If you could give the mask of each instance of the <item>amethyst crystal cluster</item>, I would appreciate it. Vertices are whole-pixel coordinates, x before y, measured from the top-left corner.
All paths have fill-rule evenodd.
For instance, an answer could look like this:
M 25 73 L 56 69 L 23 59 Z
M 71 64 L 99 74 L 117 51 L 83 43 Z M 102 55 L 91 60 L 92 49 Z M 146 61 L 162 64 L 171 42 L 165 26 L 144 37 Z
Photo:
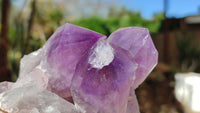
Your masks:
M 42 48 L 30 54 L 23 57 L 20 63 L 20 72 L 18 80 L 14 83 L 6 82 L 0 83 L 0 110 L 12 113 L 89 113 L 139 113 L 139 109 L 135 93 L 135 89 L 141 84 L 157 63 L 158 57 L 158 53 L 151 39 L 148 29 L 144 28 L 135 27 L 121 28 L 109 36 L 108 39 L 104 35 L 70 24 L 65 24 L 57 29 L 55 33 L 53 34 Z

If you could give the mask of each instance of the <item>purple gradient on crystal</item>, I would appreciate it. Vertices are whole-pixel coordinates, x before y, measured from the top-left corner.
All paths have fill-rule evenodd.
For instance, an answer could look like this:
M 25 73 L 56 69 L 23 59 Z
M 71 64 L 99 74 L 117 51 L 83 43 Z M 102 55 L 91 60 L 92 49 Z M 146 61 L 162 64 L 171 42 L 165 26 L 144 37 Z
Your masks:
M 79 60 L 86 52 L 90 50 L 90 49 L 99 38 L 103 37 L 103 35 L 97 33 L 77 26 L 69 24 L 65 24 L 58 29 L 50 39 L 47 46 L 47 51 L 46 55 L 47 63 L 47 69 L 48 73 L 52 76 L 49 81 L 50 83 L 50 89 L 54 92 L 67 99 L 70 95 L 71 97 L 70 88 L 71 82 L 76 66 L 76 65 Z M 65 81 L 63 82 L 60 81 Z
M 115 51 L 114 55 L 115 55 L 114 59 L 113 60 L 109 65 L 102 68 L 103 69 L 98 69 L 94 68 L 89 65 L 87 60 L 89 55 L 91 54 L 86 54 L 80 61 L 74 75 L 72 83 L 72 92 L 74 99 L 75 103 L 79 105 L 84 107 L 87 113 L 91 113 L 89 112 L 91 111 L 106 113 L 126 113 L 126 109 L 128 98 L 130 88 L 133 81 L 132 77 L 134 74 L 135 69 L 136 65 L 132 62 L 130 60 L 122 51 Z
M 132 87 L 136 88 L 142 83 L 155 66 L 157 63 L 158 57 L 158 53 L 151 39 L 148 29 L 144 28 L 134 27 L 131 27 L 127 28 L 122 28 L 113 33 L 108 39 L 112 46 L 113 45 L 117 47 L 125 49 L 126 51 L 130 53 L 129 56 L 132 60 L 134 62 L 138 64 L 138 68 L 136 71 L 136 76 L 134 84 L 134 86 Z

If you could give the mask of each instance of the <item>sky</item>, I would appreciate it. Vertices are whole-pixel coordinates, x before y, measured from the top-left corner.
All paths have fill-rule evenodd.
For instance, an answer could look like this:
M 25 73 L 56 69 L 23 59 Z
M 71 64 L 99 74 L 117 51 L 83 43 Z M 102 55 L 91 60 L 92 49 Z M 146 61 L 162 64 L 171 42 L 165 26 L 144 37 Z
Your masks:
M 147 19 L 151 19 L 155 13 L 163 12 L 164 10 L 164 0 L 121 0 L 121 4 L 127 8 L 127 9 L 136 11 L 140 11 L 143 17 Z M 200 14 L 200 0 L 168 0 L 168 4 L 167 17 L 174 17 L 179 18 L 191 15 L 195 15 Z
M 118 2 L 117 4 L 126 8 L 127 9 L 135 11 L 140 11 L 143 18 L 147 19 L 151 19 L 155 13 L 160 13 L 164 11 L 164 0 L 115 0 Z M 179 18 L 191 15 L 195 15 L 200 14 L 200 0 L 168 0 L 168 4 L 167 17 L 174 17 Z M 14 3 L 17 5 L 23 4 L 23 1 L 25 0 L 14 0 Z

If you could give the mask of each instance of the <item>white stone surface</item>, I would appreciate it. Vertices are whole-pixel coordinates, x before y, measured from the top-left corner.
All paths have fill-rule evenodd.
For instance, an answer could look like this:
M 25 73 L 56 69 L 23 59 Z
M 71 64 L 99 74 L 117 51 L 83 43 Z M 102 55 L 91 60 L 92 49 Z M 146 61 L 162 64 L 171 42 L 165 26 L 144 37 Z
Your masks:
M 11 113 L 78 113 L 75 109 L 74 105 L 65 100 L 53 93 L 42 88 L 37 87 L 33 84 L 32 83 L 30 84 L 23 85 L 23 87 L 19 87 L 8 90 L 0 94 L 0 108 L 5 111 Z
M 200 74 L 191 72 L 189 73 L 177 73 L 175 76 L 176 83 L 175 86 L 175 95 L 178 100 L 187 108 L 190 108 L 193 112 L 197 113 L 196 112 L 200 113 L 200 92 L 199 88 L 200 84 Z

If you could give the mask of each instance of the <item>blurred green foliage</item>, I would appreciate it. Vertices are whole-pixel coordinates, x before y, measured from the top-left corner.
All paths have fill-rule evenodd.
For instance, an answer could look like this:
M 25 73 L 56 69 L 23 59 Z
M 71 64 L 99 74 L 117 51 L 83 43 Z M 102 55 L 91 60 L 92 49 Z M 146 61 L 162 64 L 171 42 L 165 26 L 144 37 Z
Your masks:
M 140 12 L 136 12 L 125 10 L 127 9 L 122 8 L 122 9 L 119 13 L 110 15 L 108 18 L 102 18 L 94 16 L 88 18 L 80 19 L 70 22 L 73 23 L 73 24 L 88 28 L 100 33 L 104 34 L 108 36 L 113 32 L 118 29 L 122 27 L 128 27 L 132 26 L 141 27 L 145 27 L 149 29 L 150 33 L 158 33 L 159 29 L 160 29 L 162 20 L 164 19 L 164 15 L 163 13 L 157 14 L 154 15 L 154 19 L 150 20 L 143 19 L 140 14 Z

